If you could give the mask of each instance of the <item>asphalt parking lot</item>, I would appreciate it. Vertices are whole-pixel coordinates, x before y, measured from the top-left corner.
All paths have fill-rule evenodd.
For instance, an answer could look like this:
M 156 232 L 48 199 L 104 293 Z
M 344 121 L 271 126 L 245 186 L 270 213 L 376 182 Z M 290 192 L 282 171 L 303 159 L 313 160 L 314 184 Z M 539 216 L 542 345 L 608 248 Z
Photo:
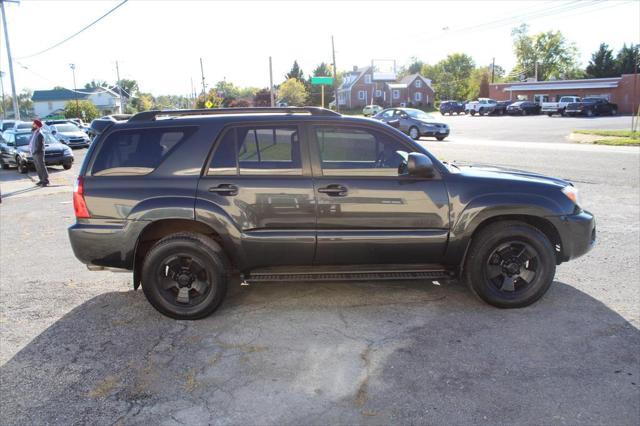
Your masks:
M 304 284 L 273 283 L 241 287 L 236 280 L 224 304 L 213 316 L 196 322 L 173 321 L 157 313 L 146 301 L 141 291 L 132 291 L 131 275 L 88 271 L 72 255 L 65 229 L 74 221 L 70 190 L 84 151 L 75 151 L 77 164 L 68 172 L 52 172 L 52 188 L 34 188 L 31 180 L 12 171 L 0 171 L 3 199 L 0 208 L 0 405 L 3 424 L 426 424 L 638 424 L 640 407 L 640 148 L 574 145 L 564 138 L 579 122 L 605 129 L 625 125 L 631 118 L 467 117 L 445 117 L 452 127 L 452 136 L 441 143 L 427 138 L 422 142 L 438 156 L 450 161 L 494 164 L 531 170 L 572 180 L 581 189 L 584 206 L 598 217 L 598 244 L 588 255 L 558 267 L 555 283 L 543 300 L 525 309 L 499 310 L 482 303 L 457 282 L 438 286 L 424 282 L 383 282 Z

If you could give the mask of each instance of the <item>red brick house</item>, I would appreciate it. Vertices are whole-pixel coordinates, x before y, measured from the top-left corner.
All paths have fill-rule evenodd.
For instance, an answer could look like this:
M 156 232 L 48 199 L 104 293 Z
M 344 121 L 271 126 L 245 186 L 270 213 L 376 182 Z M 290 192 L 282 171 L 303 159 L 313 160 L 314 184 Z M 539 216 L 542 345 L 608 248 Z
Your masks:
M 372 66 L 360 68 L 354 67 L 353 71 L 346 74 L 341 85 L 338 89 L 338 102 L 341 108 L 360 108 L 372 103 L 383 107 L 394 106 L 415 106 L 420 107 L 434 104 L 434 92 L 430 81 L 419 74 L 413 74 L 396 81 L 374 81 Z
M 617 104 L 619 113 L 630 114 L 634 112 L 634 105 L 637 110 L 640 100 L 640 77 L 633 74 L 626 74 L 619 77 L 575 80 L 561 80 L 530 82 L 522 82 L 495 84 L 489 84 L 489 97 L 498 100 L 529 100 L 539 102 L 556 101 L 563 96 L 596 97 L 601 97 Z M 636 78 L 634 94 L 634 78 Z

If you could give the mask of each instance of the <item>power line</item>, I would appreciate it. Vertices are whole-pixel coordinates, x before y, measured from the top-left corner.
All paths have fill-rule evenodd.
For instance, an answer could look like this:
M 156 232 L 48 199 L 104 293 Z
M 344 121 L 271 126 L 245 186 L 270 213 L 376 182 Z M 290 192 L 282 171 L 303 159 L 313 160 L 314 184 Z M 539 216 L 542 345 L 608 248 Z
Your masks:
M 106 13 L 78 31 L 70 36 L 59 42 L 45 49 L 33 54 L 19 57 L 13 59 L 24 59 L 29 58 L 40 55 L 57 47 L 63 44 L 86 30 L 94 25 L 119 8 L 125 4 L 129 0 L 123 0 L 123 1 L 110 10 Z

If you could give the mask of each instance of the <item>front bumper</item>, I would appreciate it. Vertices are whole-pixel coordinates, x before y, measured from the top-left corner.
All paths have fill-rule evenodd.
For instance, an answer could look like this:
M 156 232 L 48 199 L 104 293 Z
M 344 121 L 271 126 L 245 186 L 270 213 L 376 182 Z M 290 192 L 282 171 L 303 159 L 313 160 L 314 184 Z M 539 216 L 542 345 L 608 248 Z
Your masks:
M 45 165 L 50 166 L 68 164 L 72 164 L 74 161 L 74 157 L 70 155 L 64 155 L 46 156 L 45 154 Z M 26 157 L 28 158 L 21 157 L 26 162 L 28 166 L 35 166 L 35 164 L 32 157 Z
M 446 137 L 448 136 L 450 132 L 449 128 L 444 129 L 430 128 L 424 128 L 420 129 L 420 136 L 437 137 Z
M 576 214 L 549 218 L 558 231 L 561 241 L 561 261 L 567 261 L 582 256 L 592 249 L 596 241 L 596 223 L 595 218 L 589 211 L 583 211 Z

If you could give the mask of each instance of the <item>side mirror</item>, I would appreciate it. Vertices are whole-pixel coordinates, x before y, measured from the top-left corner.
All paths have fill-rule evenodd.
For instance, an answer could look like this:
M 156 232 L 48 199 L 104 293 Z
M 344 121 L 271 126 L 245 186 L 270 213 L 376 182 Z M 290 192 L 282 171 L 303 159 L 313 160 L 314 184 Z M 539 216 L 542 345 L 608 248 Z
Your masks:
M 414 152 L 409 154 L 407 162 L 407 171 L 410 176 L 430 178 L 434 176 L 435 172 L 434 166 L 430 158 L 424 154 Z

